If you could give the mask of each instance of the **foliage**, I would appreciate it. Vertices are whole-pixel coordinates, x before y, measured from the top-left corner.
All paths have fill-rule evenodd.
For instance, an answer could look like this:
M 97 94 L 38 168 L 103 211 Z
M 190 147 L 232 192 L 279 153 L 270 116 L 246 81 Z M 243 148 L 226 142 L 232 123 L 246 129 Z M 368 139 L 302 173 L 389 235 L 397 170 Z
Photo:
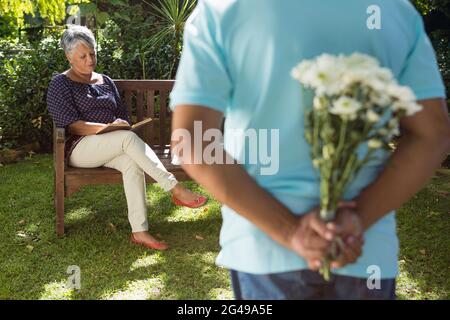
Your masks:
M 132 6 L 124 5 L 110 6 L 110 20 L 106 22 L 105 27 L 98 32 L 99 48 L 99 64 L 105 68 L 103 71 L 113 77 L 134 79 L 163 78 L 167 75 L 171 59 L 171 55 L 166 55 L 167 50 L 164 43 L 161 47 L 150 46 L 151 30 L 157 19 L 149 12 L 147 5 L 140 3 Z
M 174 79 L 182 45 L 182 34 L 185 22 L 195 6 L 196 0 L 168 0 L 164 1 L 158 0 L 153 2 L 141 1 L 132 5 L 130 1 L 116 0 L 106 6 L 102 3 L 97 7 L 110 16 L 102 33 L 110 38 L 119 40 L 115 47 L 116 55 L 120 55 L 122 62 L 116 61 L 120 66 L 125 60 L 128 70 L 133 70 L 134 78 L 146 79 L 151 78 Z
M 0 141 L 0 149 L 6 147 L 12 147 L 29 143 L 39 141 L 44 150 L 49 150 L 51 145 L 52 125 L 51 121 L 46 110 L 46 91 L 53 72 L 62 70 L 66 64 L 63 52 L 59 49 L 59 33 L 53 33 L 42 41 L 28 46 L 21 44 L 14 45 L 13 50 L 10 43 L 0 42 L 0 62 Z
M 13 39 L 0 41 L 0 148 L 11 148 L 34 142 L 39 141 L 43 151 L 51 151 L 52 123 L 46 109 L 46 89 L 53 73 L 65 71 L 69 67 L 57 43 L 63 28 L 46 29 L 42 36 L 37 34 L 38 41 L 33 41 L 29 30 L 28 36 L 20 41 Z M 165 41 L 155 41 L 151 39 L 155 30 L 168 25 L 160 22 L 161 17 L 154 15 L 151 3 L 117 0 L 108 2 L 106 7 L 101 0 L 97 8 L 89 4 L 81 4 L 80 9 L 83 14 L 89 14 L 94 9 L 99 11 L 94 18 L 104 12 L 109 16 L 100 29 L 94 29 L 98 42 L 98 61 L 97 72 L 105 73 L 113 78 L 132 79 L 161 79 L 173 77 L 182 41 L 179 34 L 176 46 L 174 41 L 166 42 L 169 38 L 159 38 Z M 187 18 L 186 11 L 181 10 L 183 19 Z
M 5 15 L 0 15 L 0 39 L 5 39 L 13 37 L 18 35 L 17 34 L 16 25 L 14 20 L 12 17 Z
M 423 16 L 426 29 L 435 48 L 438 61 L 447 89 L 447 93 L 450 93 L 450 0 L 412 0 L 413 3 Z
M 57 22 L 62 22 L 66 15 L 66 3 L 69 1 L 63 0 L 0 0 L 0 15 L 5 15 L 13 19 L 18 26 L 24 26 L 25 18 L 26 15 L 30 15 L 34 16 L 38 11 L 41 17 L 48 19 L 51 25 Z M 68 3 L 77 3 L 86 2 L 86 0 L 72 0 Z
M 433 11 L 439 11 L 443 13 L 448 17 L 450 18 L 450 0 L 412 0 L 413 3 L 417 8 L 423 15 L 426 15 Z
M 169 75 L 170 77 L 174 79 L 182 46 L 182 35 L 185 23 L 187 19 L 194 9 L 196 4 L 196 0 L 166 0 L 164 1 L 158 0 L 158 5 L 151 4 L 152 8 L 159 20 L 155 27 L 155 31 L 150 40 L 150 45 L 158 47 L 162 44 L 169 44 L 171 47 L 173 55 L 173 61 Z
M 81 0 L 53 0 L 49 1 L 35 0 L 0 0 L 0 59 L 0 149 L 33 142 L 37 139 L 44 145 L 50 145 L 51 136 L 47 136 L 50 120 L 45 110 L 45 88 L 53 71 L 61 72 L 68 67 L 56 42 L 61 30 L 57 28 L 49 29 L 52 22 L 58 23 L 69 5 L 73 5 L 71 14 L 80 13 L 82 22 L 94 30 L 98 43 L 98 65 L 97 70 L 114 78 L 131 79 L 174 79 L 182 46 L 182 32 L 185 21 L 195 5 L 196 0 L 99 0 L 95 1 Z M 441 70 L 450 91 L 450 66 L 449 29 L 442 29 L 442 25 L 434 25 L 430 22 L 442 20 L 432 18 L 436 13 L 447 14 L 449 9 L 442 5 L 450 0 L 413 0 L 424 16 L 427 27 L 436 50 Z M 42 115 L 42 127 L 30 127 L 31 120 L 39 119 Z M 26 36 L 17 38 L 20 24 L 24 26 Z M 47 37 L 53 37 L 52 46 L 47 46 Z M 62 2 L 66 6 L 62 12 Z M 49 70 L 48 65 L 54 66 Z

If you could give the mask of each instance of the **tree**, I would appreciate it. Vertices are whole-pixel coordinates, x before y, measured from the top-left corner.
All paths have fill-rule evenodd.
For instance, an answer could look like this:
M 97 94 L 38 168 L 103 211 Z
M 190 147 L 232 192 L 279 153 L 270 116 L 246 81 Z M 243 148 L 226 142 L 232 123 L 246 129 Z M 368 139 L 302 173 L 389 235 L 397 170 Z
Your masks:
M 450 30 L 450 0 L 411 0 L 416 7 L 422 14 L 424 18 L 424 22 L 428 33 L 438 30 Z
M 30 15 L 35 16 L 38 12 L 41 18 L 47 19 L 50 24 L 53 24 L 61 22 L 66 18 L 66 6 L 72 4 L 85 3 L 90 1 L 88 0 L 72 0 L 68 1 L 64 0 L 0 0 L 0 15 L 14 20 L 17 26 L 22 27 L 25 23 L 25 16 Z

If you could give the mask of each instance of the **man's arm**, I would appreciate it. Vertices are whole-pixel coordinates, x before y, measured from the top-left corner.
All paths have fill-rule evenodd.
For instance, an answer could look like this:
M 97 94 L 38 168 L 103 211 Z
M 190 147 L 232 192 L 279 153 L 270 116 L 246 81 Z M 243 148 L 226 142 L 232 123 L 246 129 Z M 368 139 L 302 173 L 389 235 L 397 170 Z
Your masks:
M 445 158 L 450 150 L 450 123 L 445 102 L 442 98 L 418 101 L 423 106 L 423 110 L 410 117 L 405 117 L 401 120 L 400 125 L 402 135 L 397 147 L 379 177 L 360 194 L 356 199 L 358 211 L 362 218 L 363 226 L 365 230 L 389 212 L 398 208 L 406 202 L 424 186 Z
M 297 221 L 294 215 L 271 195 L 257 184 L 248 174 L 240 164 L 188 164 L 189 159 L 182 164 L 183 169 L 196 181 L 206 189 L 220 202 L 228 206 L 252 222 L 268 234 L 276 237 L 276 241 L 283 245 L 288 247 L 289 235 L 292 234 Z M 191 134 L 191 156 L 193 160 L 194 144 L 194 121 L 201 121 L 203 130 L 220 128 L 223 117 L 222 113 L 209 108 L 198 106 L 181 105 L 174 110 L 172 125 L 173 131 L 180 128 L 187 129 Z M 204 142 L 203 149 L 208 142 Z

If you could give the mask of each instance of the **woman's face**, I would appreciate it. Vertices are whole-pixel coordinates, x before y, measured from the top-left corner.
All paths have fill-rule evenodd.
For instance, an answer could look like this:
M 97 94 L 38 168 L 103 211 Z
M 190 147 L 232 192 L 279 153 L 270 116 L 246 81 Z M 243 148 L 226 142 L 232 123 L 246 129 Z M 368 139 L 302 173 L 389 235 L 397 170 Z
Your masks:
M 65 54 L 70 63 L 73 69 L 79 73 L 84 74 L 89 74 L 93 72 L 96 66 L 96 53 L 94 49 L 87 46 L 84 43 L 80 42 L 69 54 Z

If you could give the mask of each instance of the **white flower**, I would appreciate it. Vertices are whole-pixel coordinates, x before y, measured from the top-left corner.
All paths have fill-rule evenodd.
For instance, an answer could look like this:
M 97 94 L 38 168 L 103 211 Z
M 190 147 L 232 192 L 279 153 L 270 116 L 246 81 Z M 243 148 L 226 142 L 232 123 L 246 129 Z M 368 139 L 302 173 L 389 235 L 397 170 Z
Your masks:
M 368 147 L 372 149 L 376 149 L 380 148 L 383 144 L 380 140 L 376 139 L 370 139 L 368 142 Z
M 366 113 L 367 120 L 370 122 L 375 123 L 379 121 L 380 117 L 377 113 L 372 110 L 369 109 Z
M 336 95 L 342 92 L 343 86 L 341 81 L 342 75 L 345 70 L 343 65 L 338 63 L 336 57 L 327 54 L 323 54 L 316 59 L 316 67 L 314 71 L 315 73 L 311 76 L 312 86 L 316 89 L 318 94 Z
M 347 68 L 351 70 L 358 69 L 364 70 L 373 69 L 379 68 L 379 64 L 377 60 L 371 56 L 364 54 L 362 54 L 357 52 L 355 53 L 354 53 L 349 56 L 340 56 L 341 61 L 345 64 Z
M 416 97 L 414 93 L 410 88 L 405 86 L 401 86 L 395 83 L 393 83 L 387 86 L 387 93 L 396 99 L 400 101 L 406 101 L 410 102 L 416 100 Z
M 292 77 L 297 80 L 301 82 L 304 82 L 304 76 L 303 78 L 304 73 L 308 71 L 311 67 L 313 63 L 313 62 L 309 60 L 305 60 L 292 69 L 291 74 Z
M 341 118 L 344 118 L 352 120 L 356 119 L 356 115 L 358 110 L 359 110 L 363 107 L 362 106 L 360 102 L 352 98 L 345 96 L 343 96 L 336 100 L 333 104 L 332 108 L 330 109 L 330 113 L 335 114 L 341 116 Z
M 311 79 L 313 78 L 316 71 L 316 67 L 314 61 L 310 60 L 304 60 L 294 68 L 292 69 L 291 74 L 292 77 L 305 85 L 305 86 L 312 87 L 312 83 Z
M 374 90 L 374 91 L 370 93 L 370 99 L 371 103 L 381 107 L 386 107 L 392 105 L 392 101 L 391 97 L 382 90 Z
M 370 75 L 366 70 L 347 70 L 342 76 L 341 80 L 344 85 L 344 86 L 348 87 L 354 84 L 359 83 L 364 84 L 368 81 L 367 80 Z
M 398 121 L 398 119 L 397 118 L 393 118 L 389 120 L 388 124 L 388 128 L 393 129 L 393 128 L 397 128 L 399 124 Z
M 328 145 L 323 146 L 322 151 L 322 155 L 325 160 L 327 160 L 331 158 L 331 157 L 334 153 L 334 149 L 332 145 L 326 144 Z
M 320 159 L 314 159 L 312 162 L 314 167 L 317 169 L 319 168 L 322 162 L 322 160 Z
M 326 105 L 323 103 L 322 98 L 321 98 L 317 96 L 315 96 L 313 101 L 313 105 L 314 109 L 319 110 L 320 110 L 324 109 Z
M 299 81 L 303 84 L 308 87 L 314 88 L 319 95 L 325 94 L 330 95 L 335 95 L 341 93 L 343 86 L 341 79 L 342 74 L 345 69 L 343 65 L 337 63 L 337 58 L 328 54 L 322 54 L 314 60 L 307 60 L 303 61 L 291 71 L 291 76 Z
M 387 125 L 387 127 L 389 131 L 389 136 L 391 137 L 396 136 L 400 134 L 399 127 L 399 122 L 397 118 L 394 118 L 390 119 Z
M 405 111 L 406 115 L 407 116 L 411 116 L 420 111 L 423 109 L 422 106 L 413 101 L 397 101 L 392 105 L 392 109 L 395 111 Z
M 392 129 L 389 133 L 390 137 L 397 136 L 400 134 L 400 131 L 398 127 L 396 127 Z
M 377 60 L 371 56 L 359 53 L 355 53 L 349 56 L 339 56 L 338 59 L 345 69 L 345 73 L 343 76 L 343 81 L 350 85 L 358 82 L 363 84 L 367 84 L 371 81 L 377 78 L 379 73 L 381 73 L 379 77 L 384 79 L 386 73 L 380 68 Z

